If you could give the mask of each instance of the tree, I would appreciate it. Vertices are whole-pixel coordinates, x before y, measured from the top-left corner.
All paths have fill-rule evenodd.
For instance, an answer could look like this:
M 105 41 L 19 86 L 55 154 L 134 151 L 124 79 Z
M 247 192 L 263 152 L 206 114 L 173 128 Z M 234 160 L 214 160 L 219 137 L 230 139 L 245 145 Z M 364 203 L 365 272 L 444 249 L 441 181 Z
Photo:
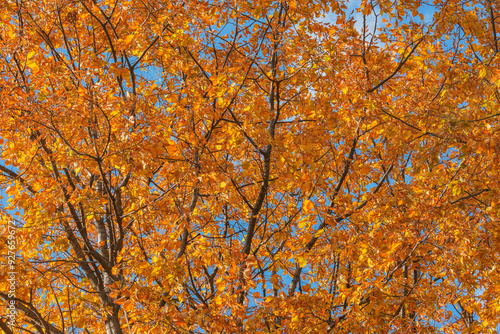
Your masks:
M 365 1 L 355 4 L 343 1 L 91 0 L 1 0 L 0 13 L 1 186 L 4 192 L 1 253 L 4 258 L 0 295 L 6 306 L 17 310 L 14 321 L 2 312 L 0 326 L 5 333 L 286 333 L 493 332 L 499 318 L 500 173 L 499 167 L 500 3 L 492 0 Z M 8 269 L 15 251 L 15 270 Z

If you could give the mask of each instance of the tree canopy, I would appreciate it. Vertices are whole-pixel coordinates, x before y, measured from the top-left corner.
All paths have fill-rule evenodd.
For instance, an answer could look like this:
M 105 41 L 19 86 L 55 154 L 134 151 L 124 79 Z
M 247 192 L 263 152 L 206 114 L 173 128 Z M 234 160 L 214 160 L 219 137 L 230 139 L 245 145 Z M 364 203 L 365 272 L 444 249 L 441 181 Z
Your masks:
M 493 333 L 500 317 L 500 145 L 500 52 L 500 2 L 493 0 L 369 0 L 355 1 L 301 0 L 0 0 L 0 187 L 4 196 L 2 208 L 0 295 L 3 304 L 16 311 L 14 318 L 0 313 L 0 327 L 6 334 L 108 333 Z

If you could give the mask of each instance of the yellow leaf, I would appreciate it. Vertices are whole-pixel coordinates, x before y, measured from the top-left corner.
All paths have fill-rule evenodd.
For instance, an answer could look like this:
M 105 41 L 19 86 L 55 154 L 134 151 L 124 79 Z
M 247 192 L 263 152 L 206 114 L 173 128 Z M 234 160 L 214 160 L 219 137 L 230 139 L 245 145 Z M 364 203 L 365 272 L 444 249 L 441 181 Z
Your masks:
M 299 221 L 299 225 L 298 223 L 300 229 L 302 229 L 306 226 L 307 222 L 307 221 L 303 219 L 304 220 Z
M 324 232 L 324 229 L 322 229 L 318 230 L 315 234 L 316 239 L 317 238 L 321 236 Z
M 123 40 L 123 42 L 127 44 L 131 42 L 134 37 L 134 35 L 130 34 L 132 35 L 127 35 Z
M 486 76 L 487 72 L 485 68 L 482 68 L 479 72 L 479 76 L 480 78 L 484 78 Z
M 307 265 L 307 261 L 304 257 L 300 256 L 298 258 L 297 256 L 297 261 L 299 264 L 299 265 L 301 268 L 306 266 Z
M 303 203 L 303 209 L 306 213 L 313 209 L 314 205 L 314 203 L 313 202 L 309 200 L 305 200 Z

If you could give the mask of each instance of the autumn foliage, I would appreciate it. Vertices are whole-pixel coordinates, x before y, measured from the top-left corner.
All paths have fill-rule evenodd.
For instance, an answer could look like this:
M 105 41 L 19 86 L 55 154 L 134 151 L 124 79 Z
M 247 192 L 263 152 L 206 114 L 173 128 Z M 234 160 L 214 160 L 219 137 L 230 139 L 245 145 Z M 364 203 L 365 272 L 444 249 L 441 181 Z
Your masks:
M 500 112 L 500 2 L 493 0 L 373 1 L 119 0 L 0 0 L 0 185 L 3 196 L 1 215 L 0 327 L 6 334 L 108 333 L 493 333 L 500 319 Z M 8 265 L 9 240 L 15 240 L 16 296 L 9 296 Z M 7 317 L 7 305 L 16 307 L 15 322 Z M 8 225 L 16 225 L 15 239 L 9 238 Z

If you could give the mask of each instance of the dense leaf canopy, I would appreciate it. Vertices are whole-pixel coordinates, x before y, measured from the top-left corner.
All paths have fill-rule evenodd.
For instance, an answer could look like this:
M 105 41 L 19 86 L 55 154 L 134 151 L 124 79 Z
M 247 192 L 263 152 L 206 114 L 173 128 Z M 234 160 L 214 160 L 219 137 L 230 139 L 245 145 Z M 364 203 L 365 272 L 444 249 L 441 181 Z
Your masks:
M 0 186 L 3 192 L 0 253 L 5 264 L 0 274 L 0 299 L 7 310 L 0 315 L 0 327 L 6 334 L 108 333 L 370 333 L 493 332 L 500 316 L 500 167 L 500 91 L 500 1 L 490 0 L 366 0 L 360 1 L 295 0 L 0 0 Z M 15 274 L 6 266 L 16 251 Z M 16 310 L 15 317 L 9 317 L 7 306 Z

